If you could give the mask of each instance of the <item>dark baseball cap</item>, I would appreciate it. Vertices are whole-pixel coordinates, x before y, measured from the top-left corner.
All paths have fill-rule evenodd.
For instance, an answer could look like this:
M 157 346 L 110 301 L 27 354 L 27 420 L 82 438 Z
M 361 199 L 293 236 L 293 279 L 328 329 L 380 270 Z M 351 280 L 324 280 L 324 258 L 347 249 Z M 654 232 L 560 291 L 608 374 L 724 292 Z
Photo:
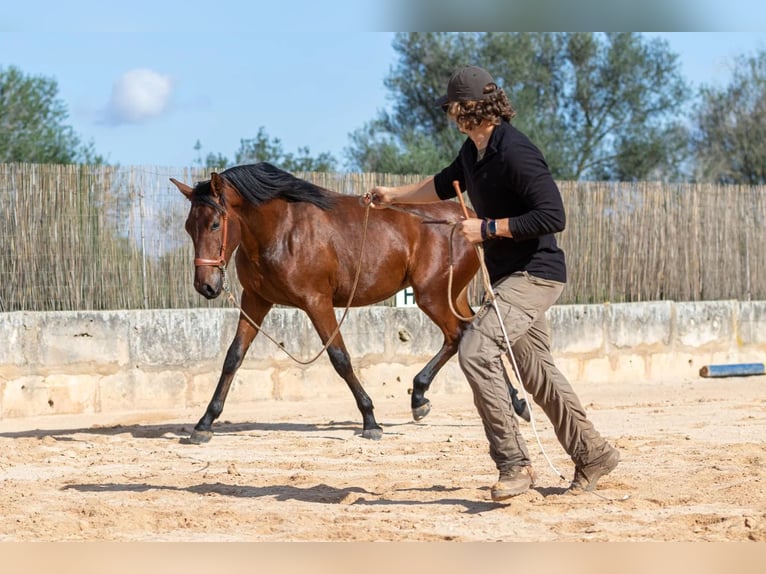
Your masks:
M 466 66 L 454 72 L 449 81 L 446 94 L 441 97 L 435 102 L 434 106 L 443 106 L 449 103 L 455 102 L 476 101 L 482 100 L 489 96 L 483 92 L 487 84 L 494 84 L 495 82 L 492 76 L 485 69 L 475 66 Z

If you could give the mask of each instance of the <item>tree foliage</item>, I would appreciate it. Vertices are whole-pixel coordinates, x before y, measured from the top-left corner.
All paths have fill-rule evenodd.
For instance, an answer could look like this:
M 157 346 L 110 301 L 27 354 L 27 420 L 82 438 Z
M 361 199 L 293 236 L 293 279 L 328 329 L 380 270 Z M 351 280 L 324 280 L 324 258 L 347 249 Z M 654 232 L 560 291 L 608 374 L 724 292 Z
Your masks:
M 236 164 L 267 161 L 287 171 L 295 172 L 299 171 L 310 172 L 325 172 L 334 170 L 336 165 L 336 159 L 328 152 L 322 152 L 317 157 L 312 157 L 308 146 L 299 147 L 296 154 L 284 152 L 280 138 L 270 138 L 261 126 L 255 138 L 240 140 L 240 147 L 236 153 L 235 160 Z
M 228 159 L 220 153 L 208 153 L 203 160 L 202 153 L 202 149 L 203 147 L 201 142 L 198 138 L 193 148 L 197 153 L 197 157 L 194 161 L 194 164 L 212 170 L 219 171 L 225 169 L 228 165 Z
M 557 179 L 679 179 L 687 152 L 685 131 L 678 118 L 690 92 L 681 76 L 676 57 L 662 40 L 648 41 L 637 33 L 439 33 L 399 33 L 393 43 L 400 60 L 385 82 L 395 101 L 392 113 L 380 112 L 379 117 L 351 135 L 351 147 L 345 151 L 351 167 L 365 171 L 380 171 L 396 173 L 434 173 L 454 158 L 464 137 L 433 103 L 446 89 L 447 80 L 454 70 L 466 64 L 477 64 L 489 69 L 508 95 L 518 114 L 514 123 L 542 149 Z
M 291 172 L 327 172 L 335 170 L 337 166 L 337 160 L 328 152 L 323 152 L 315 157 L 311 156 L 309 146 L 299 147 L 296 154 L 284 151 L 281 140 L 275 137 L 271 137 L 266 133 L 265 128 L 261 126 L 255 138 L 240 139 L 240 146 L 236 152 L 233 163 L 220 153 L 208 153 L 203 161 L 201 155 L 202 145 L 198 139 L 194 147 L 199 155 L 195 163 L 211 169 L 222 169 L 236 164 L 255 163 L 265 161 Z
M 760 185 L 766 184 L 766 51 L 761 51 L 752 56 L 739 56 L 729 84 L 723 87 L 703 87 L 695 113 L 697 131 L 694 137 L 694 145 L 697 169 L 696 178 L 702 181 L 729 184 Z
M 395 35 L 393 46 L 399 57 L 399 62 L 383 83 L 393 96 L 393 112 L 381 111 L 378 117 L 350 135 L 351 146 L 344 151 L 351 168 L 366 172 L 427 174 L 435 172 L 451 160 L 465 137 L 455 128 L 450 126 L 444 113 L 433 105 L 435 100 L 445 92 L 446 80 L 457 67 L 474 60 L 478 52 L 477 43 L 479 36 L 474 34 L 426 33 L 400 34 Z
M 83 144 L 72 128 L 65 123 L 68 117 L 66 106 L 58 97 L 58 85 L 54 79 L 38 76 L 29 76 L 12 66 L 5 69 L 0 68 L 0 162 L 47 163 L 60 164 L 83 163 L 104 163 L 103 159 L 94 152 L 92 144 Z

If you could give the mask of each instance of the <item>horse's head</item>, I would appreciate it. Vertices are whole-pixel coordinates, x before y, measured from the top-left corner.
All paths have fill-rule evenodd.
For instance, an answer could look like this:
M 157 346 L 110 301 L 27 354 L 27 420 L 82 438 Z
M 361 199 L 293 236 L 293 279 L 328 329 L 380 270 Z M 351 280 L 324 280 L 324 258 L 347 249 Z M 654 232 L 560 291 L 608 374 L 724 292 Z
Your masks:
M 196 290 L 208 299 L 216 298 L 223 288 L 224 270 L 240 239 L 237 219 L 228 209 L 226 189 L 227 183 L 220 175 L 214 172 L 208 182 L 202 182 L 193 188 L 172 178 L 171 182 L 190 200 L 191 204 L 185 227 L 193 242 L 195 251 L 195 272 L 194 285 Z

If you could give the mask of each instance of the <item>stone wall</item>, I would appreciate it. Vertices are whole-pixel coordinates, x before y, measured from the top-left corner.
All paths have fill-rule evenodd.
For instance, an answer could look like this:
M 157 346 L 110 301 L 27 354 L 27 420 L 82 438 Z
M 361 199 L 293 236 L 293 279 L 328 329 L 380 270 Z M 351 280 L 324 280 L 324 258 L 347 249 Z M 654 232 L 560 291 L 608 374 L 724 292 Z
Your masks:
M 91 413 L 203 408 L 210 398 L 235 329 L 238 313 L 232 309 L 143 310 L 139 311 L 15 313 L 0 314 L 0 419 L 54 414 Z M 585 385 L 590 381 L 634 382 L 696 378 L 702 365 L 766 361 L 766 302 L 731 301 L 681 303 L 669 302 L 557 306 L 548 311 L 553 334 L 553 353 L 561 370 L 574 382 Z M 356 370 L 373 400 L 382 393 L 405 393 L 414 375 L 441 346 L 441 333 L 417 308 L 372 307 L 351 310 L 341 330 Z M 239 402 L 266 400 L 296 400 L 351 396 L 344 382 L 336 375 L 325 354 L 308 367 L 296 363 L 266 337 L 258 335 L 234 381 L 230 397 Z M 262 327 L 293 354 L 303 359 L 311 358 L 323 347 L 304 312 L 292 309 L 273 309 Z M 434 380 L 430 394 L 470 392 L 454 357 Z

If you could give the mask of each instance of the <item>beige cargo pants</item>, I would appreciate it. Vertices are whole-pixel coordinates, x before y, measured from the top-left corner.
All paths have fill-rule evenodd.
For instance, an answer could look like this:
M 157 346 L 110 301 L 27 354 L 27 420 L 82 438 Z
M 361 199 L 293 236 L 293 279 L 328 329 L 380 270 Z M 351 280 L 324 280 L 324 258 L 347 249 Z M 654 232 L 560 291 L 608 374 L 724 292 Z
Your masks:
M 494 285 L 497 302 L 525 389 L 550 420 L 560 443 L 576 465 L 585 465 L 603 453 L 608 445 L 588 419 L 579 399 L 568 381 L 555 365 L 550 352 L 550 332 L 545 312 L 560 297 L 564 283 L 534 277 L 525 272 L 517 272 Z M 499 470 L 532 464 L 512 406 L 507 380 L 501 359 L 506 347 L 497 312 L 491 303 L 486 302 L 462 337 L 459 349 L 459 363 L 473 391 L 474 402 L 482 421 L 489 444 L 490 455 Z

